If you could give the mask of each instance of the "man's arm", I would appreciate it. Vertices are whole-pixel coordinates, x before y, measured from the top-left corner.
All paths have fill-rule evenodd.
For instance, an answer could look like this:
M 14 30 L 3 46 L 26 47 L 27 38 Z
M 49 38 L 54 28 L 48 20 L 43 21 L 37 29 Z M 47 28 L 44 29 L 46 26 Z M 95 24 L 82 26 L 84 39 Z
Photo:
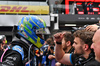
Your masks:
M 70 54 L 67 53 L 65 54 L 64 50 L 63 50 L 61 45 L 57 45 L 56 43 L 55 53 L 55 57 L 57 61 L 63 64 L 72 65 L 70 61 Z
M 55 49 L 55 57 L 57 61 L 63 64 L 72 65 L 70 61 L 70 56 L 71 54 L 66 53 L 66 55 L 63 49 L 61 44 L 59 43 L 61 43 L 63 36 L 61 33 L 58 33 L 54 35 L 55 40 L 54 41 L 56 46 Z M 57 44 L 58 42 L 59 44 Z

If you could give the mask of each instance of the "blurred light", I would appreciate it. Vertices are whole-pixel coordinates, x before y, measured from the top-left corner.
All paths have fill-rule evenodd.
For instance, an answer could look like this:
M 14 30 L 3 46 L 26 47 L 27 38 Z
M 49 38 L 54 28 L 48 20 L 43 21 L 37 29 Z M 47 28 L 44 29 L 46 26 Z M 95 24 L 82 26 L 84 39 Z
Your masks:
M 65 24 L 65 26 L 76 26 L 76 24 Z

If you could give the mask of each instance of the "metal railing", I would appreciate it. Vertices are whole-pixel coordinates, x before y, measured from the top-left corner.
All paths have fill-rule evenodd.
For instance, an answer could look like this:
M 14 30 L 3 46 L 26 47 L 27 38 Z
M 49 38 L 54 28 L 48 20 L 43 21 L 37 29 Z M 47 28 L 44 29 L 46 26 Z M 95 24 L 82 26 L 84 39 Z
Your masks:
M 72 5 L 68 5 L 68 8 L 65 8 L 65 5 L 60 5 L 62 4 L 52 5 L 54 4 L 50 5 L 50 12 L 54 14 L 65 14 L 65 9 L 68 9 L 69 10 L 69 14 L 76 14 L 74 13 L 75 9 L 74 11 L 74 6 Z

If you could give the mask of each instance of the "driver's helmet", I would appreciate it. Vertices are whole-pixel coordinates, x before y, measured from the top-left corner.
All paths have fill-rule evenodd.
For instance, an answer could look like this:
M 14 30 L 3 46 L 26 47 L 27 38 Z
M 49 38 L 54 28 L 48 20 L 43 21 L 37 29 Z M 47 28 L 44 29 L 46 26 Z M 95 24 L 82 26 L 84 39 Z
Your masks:
M 28 41 L 35 45 L 35 46 L 39 48 L 43 46 L 44 42 L 44 40 L 42 36 L 42 35 L 47 33 L 46 30 L 46 25 L 45 21 L 40 18 L 36 16 L 28 16 L 24 17 L 20 20 L 18 24 L 18 29 L 17 27 L 18 31 L 18 35 L 19 34 Z

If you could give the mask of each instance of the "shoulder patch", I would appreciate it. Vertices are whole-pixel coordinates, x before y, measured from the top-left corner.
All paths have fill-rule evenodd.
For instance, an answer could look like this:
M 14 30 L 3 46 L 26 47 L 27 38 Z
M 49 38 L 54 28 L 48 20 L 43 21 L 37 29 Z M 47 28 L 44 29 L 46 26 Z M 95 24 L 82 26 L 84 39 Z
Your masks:
M 20 53 L 22 57 L 22 61 L 24 58 L 24 52 L 22 48 L 20 46 L 16 45 L 12 47 L 12 50 L 14 50 Z

